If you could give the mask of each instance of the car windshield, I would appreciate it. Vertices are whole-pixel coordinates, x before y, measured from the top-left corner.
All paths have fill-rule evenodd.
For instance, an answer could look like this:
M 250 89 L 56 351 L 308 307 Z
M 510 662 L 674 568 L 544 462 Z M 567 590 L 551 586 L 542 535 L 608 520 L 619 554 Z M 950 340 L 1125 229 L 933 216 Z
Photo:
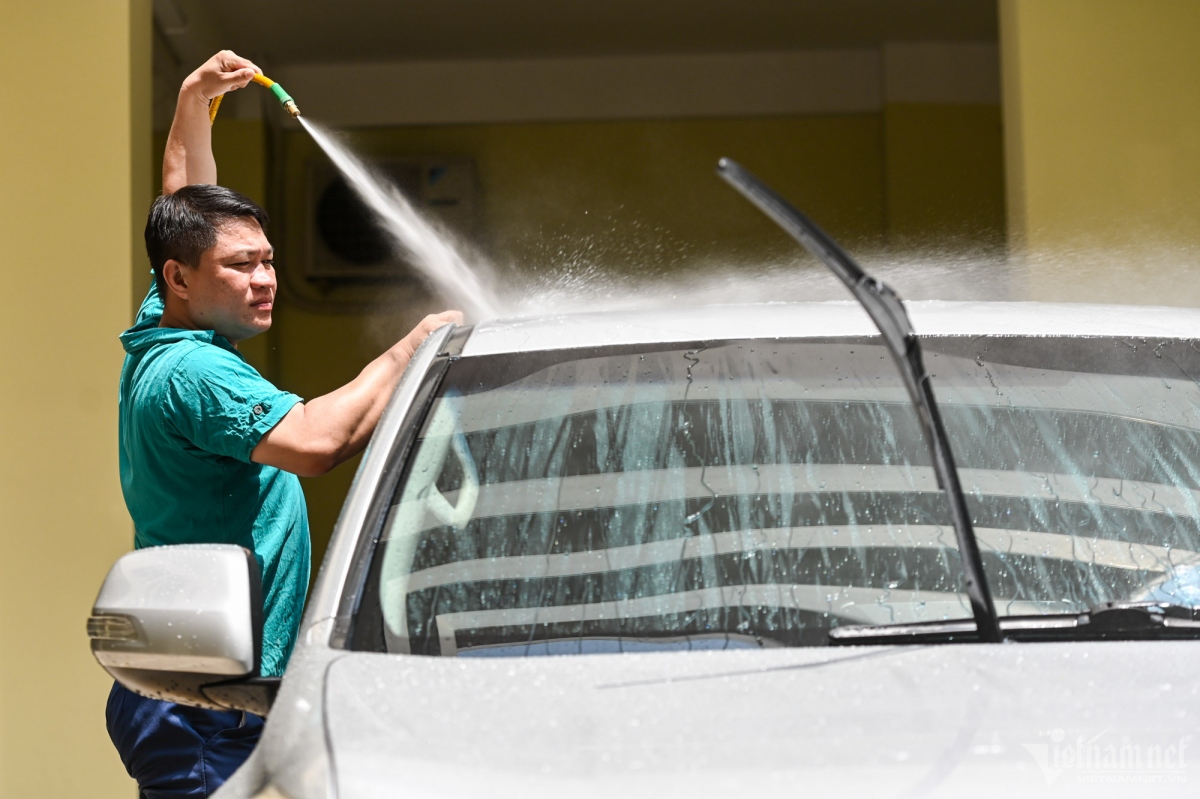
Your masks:
M 451 363 L 429 406 L 396 493 L 389 501 L 355 623 L 352 645 L 360 649 L 433 655 L 526 655 L 681 649 L 823 645 L 836 625 L 971 619 L 953 527 L 912 407 L 895 366 L 878 338 L 741 341 L 462 357 Z M 923 339 L 927 361 L 966 494 L 999 615 L 1078 613 L 1105 601 L 1151 598 L 1199 604 L 1193 568 L 1200 560 L 1200 388 L 1200 352 L 1194 342 L 1052 337 L 947 337 Z

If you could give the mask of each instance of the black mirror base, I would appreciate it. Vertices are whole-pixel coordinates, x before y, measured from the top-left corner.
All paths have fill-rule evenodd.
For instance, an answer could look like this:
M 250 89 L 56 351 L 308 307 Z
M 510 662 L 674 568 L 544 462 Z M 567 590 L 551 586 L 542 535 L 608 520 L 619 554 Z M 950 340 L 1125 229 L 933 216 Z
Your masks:
M 205 685 L 201 690 L 208 700 L 223 707 L 234 710 L 242 710 L 263 717 L 268 715 L 280 685 L 281 677 L 242 678 L 228 682 Z

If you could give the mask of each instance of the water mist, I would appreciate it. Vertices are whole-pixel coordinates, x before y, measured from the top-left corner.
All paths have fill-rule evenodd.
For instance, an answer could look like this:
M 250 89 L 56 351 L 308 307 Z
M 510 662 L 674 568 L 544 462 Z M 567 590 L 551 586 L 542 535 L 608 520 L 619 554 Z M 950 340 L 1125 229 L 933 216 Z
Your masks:
M 492 270 L 485 264 L 470 266 L 450 241 L 421 215 L 394 185 L 374 173 L 327 130 L 301 116 L 300 122 L 339 170 L 363 201 L 377 216 L 381 227 L 397 246 L 411 255 L 411 264 L 427 283 L 473 321 L 499 315 L 502 306 L 495 292 L 495 279 Z

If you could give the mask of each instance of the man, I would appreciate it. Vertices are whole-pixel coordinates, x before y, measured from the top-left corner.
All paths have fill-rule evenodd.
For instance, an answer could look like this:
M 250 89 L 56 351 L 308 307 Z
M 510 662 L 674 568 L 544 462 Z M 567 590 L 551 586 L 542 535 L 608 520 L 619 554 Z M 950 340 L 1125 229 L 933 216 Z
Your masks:
M 272 248 L 264 232 L 268 216 L 247 198 L 218 186 L 207 109 L 212 97 L 246 86 L 258 68 L 227 50 L 213 57 L 185 80 L 181 89 L 163 163 L 163 193 L 151 208 L 144 236 L 155 280 L 133 326 L 120 337 L 127 352 L 120 383 L 120 472 L 125 500 L 135 524 L 135 547 L 185 543 L 235 543 L 254 551 L 263 577 L 264 629 L 261 662 L 264 676 L 281 676 L 296 637 L 310 572 L 310 541 L 304 500 L 297 476 L 320 475 L 364 449 L 399 378 L 419 344 L 437 327 L 463 319 L 456 311 L 430 316 L 341 389 L 307 402 L 266 382 L 238 353 L 237 343 L 270 328 L 276 287 Z M 128 771 L 138 782 L 142 797 L 208 796 L 230 776 L 254 748 L 263 719 L 239 712 L 216 712 L 148 699 L 114 684 L 107 707 L 108 729 Z

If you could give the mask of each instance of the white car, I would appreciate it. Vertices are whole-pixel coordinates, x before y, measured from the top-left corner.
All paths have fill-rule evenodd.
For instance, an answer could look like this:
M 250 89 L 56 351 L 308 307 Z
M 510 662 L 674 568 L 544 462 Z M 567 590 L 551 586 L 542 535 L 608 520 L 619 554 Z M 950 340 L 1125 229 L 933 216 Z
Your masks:
M 131 552 L 115 565 L 88 625 L 99 662 L 132 690 L 190 703 L 270 712 L 262 741 L 249 761 L 218 794 L 222 799 L 486 796 L 726 796 L 732 795 L 1063 796 L 1192 795 L 1199 780 L 1200 620 L 1200 311 L 1179 309 L 1009 303 L 908 303 L 936 406 L 896 363 L 900 329 L 890 341 L 856 302 L 707 307 L 654 313 L 601 313 L 489 322 L 435 333 L 413 359 L 363 459 L 308 604 L 299 641 L 282 682 L 257 678 L 254 560 L 235 547 L 168 547 Z

